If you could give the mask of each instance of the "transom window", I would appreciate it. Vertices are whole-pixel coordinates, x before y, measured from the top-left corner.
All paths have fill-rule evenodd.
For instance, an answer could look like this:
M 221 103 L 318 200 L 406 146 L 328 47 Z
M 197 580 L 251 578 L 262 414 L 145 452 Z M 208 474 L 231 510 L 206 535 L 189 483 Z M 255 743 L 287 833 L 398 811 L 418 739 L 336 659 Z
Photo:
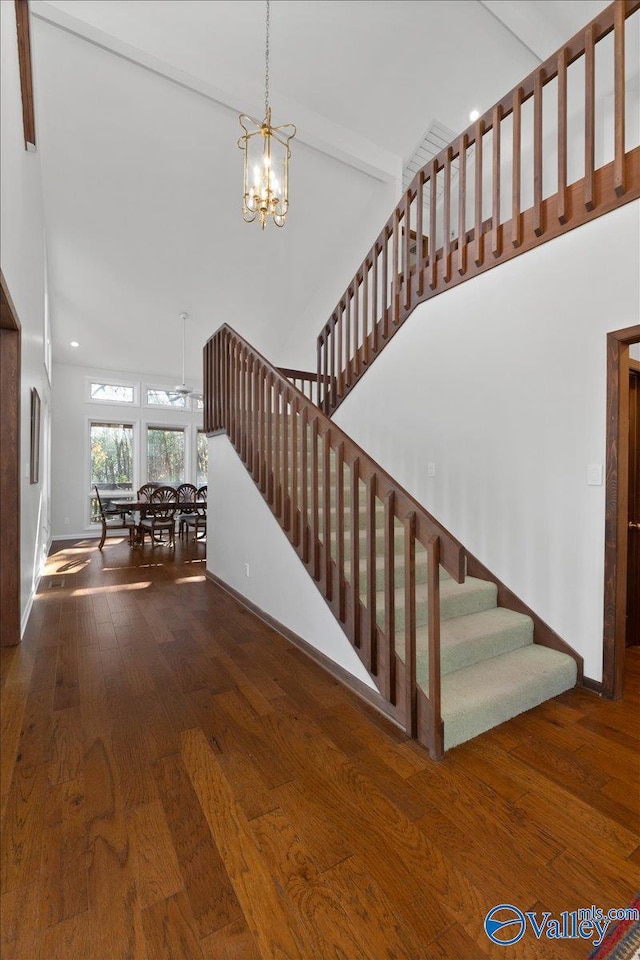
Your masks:
M 137 404 L 136 385 L 115 381 L 91 380 L 89 383 L 89 400 L 104 403 L 114 403 Z
M 181 409 L 187 409 L 187 396 L 176 393 L 170 390 L 158 388 L 153 388 L 149 387 L 146 391 L 146 401 L 148 405 L 159 406 Z

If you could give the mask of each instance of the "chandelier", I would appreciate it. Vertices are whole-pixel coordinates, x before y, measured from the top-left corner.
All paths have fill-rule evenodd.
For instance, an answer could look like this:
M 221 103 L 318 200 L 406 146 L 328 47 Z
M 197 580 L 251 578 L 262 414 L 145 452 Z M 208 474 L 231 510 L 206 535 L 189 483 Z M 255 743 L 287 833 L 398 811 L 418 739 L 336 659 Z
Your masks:
M 238 146 L 244 153 L 243 218 L 246 222 L 252 222 L 258 217 L 263 230 L 270 216 L 278 227 L 284 226 L 289 204 L 288 197 L 288 171 L 290 155 L 289 141 L 296 135 L 296 127 L 292 124 L 272 126 L 269 99 L 269 50 L 270 28 L 270 0 L 266 0 L 265 88 L 265 116 L 262 123 L 245 114 L 239 116 L 239 122 L 245 133 L 238 139 Z

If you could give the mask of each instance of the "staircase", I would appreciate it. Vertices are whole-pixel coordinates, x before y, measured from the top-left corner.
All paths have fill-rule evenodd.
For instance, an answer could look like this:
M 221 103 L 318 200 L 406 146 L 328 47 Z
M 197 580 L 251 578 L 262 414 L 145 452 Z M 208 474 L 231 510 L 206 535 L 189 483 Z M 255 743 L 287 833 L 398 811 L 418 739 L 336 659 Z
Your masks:
M 487 580 L 466 576 L 463 583 L 457 583 L 441 565 L 439 569 L 441 713 L 444 729 L 444 750 L 451 748 L 573 687 L 577 677 L 577 660 L 567 654 L 534 644 L 534 625 L 531 617 L 497 605 L 497 585 Z M 428 695 L 429 683 L 428 630 L 428 552 L 417 543 L 415 562 L 416 679 L 419 687 Z M 404 664 L 405 587 L 395 588 L 395 584 L 404 584 L 403 528 L 397 523 L 394 533 L 395 544 L 393 577 L 396 653 Z M 384 505 L 378 501 L 375 512 L 376 548 L 375 577 L 375 605 L 378 627 L 385 628 Z M 360 591 L 363 595 L 367 592 L 366 513 L 361 506 L 359 518 L 360 554 L 359 565 Z M 347 511 L 344 522 L 345 577 L 351 579 L 351 515 Z M 337 533 L 336 510 L 331 508 L 331 556 L 334 563 L 337 558 Z M 331 467 L 329 479 L 332 490 L 337 482 L 335 466 Z M 349 503 L 349 492 L 345 489 L 345 499 Z
M 489 578 L 467 575 L 467 555 L 462 545 L 291 382 L 305 380 L 300 371 L 278 371 L 226 324 L 209 340 L 205 348 L 205 428 L 208 433 L 227 432 L 238 453 L 388 705 L 388 713 L 438 759 L 444 751 L 573 686 L 582 668 L 581 658 L 530 613 L 498 605 L 498 585 Z
M 419 303 L 640 196 L 640 145 L 627 145 L 625 132 L 627 69 L 625 65 L 626 21 L 640 10 L 640 0 L 616 0 L 416 174 L 317 338 L 317 372 L 277 369 L 225 324 L 205 346 L 205 431 L 226 433 L 383 697 L 389 714 L 438 759 L 449 749 L 573 686 L 582 676 L 582 658 L 490 573 L 427 511 L 329 418 Z M 613 33 L 611 161 L 596 168 L 596 47 Z M 583 88 L 581 151 L 584 176 L 571 182 L 570 139 L 568 88 Z M 551 192 L 543 194 L 548 144 L 555 138 L 556 177 Z M 530 166 L 533 173 L 533 206 L 522 209 L 522 171 Z M 557 90 L 552 132 L 545 123 L 549 91 L 543 89 L 553 81 Z M 526 101 L 532 106 L 531 143 L 523 133 Z M 507 190 L 510 218 L 504 217 Z M 506 165 L 503 144 L 510 144 Z

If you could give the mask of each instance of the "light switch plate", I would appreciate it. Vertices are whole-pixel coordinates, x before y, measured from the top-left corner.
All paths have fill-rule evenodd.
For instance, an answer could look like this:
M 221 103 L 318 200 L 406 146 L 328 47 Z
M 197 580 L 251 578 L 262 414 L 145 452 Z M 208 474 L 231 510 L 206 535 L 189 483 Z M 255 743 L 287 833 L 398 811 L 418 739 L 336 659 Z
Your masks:
M 435 462 L 428 462 L 427 475 L 430 478 L 434 478 L 436 474 L 436 466 Z
M 598 463 L 593 463 L 588 465 L 587 470 L 587 485 L 601 486 L 603 482 L 603 465 Z

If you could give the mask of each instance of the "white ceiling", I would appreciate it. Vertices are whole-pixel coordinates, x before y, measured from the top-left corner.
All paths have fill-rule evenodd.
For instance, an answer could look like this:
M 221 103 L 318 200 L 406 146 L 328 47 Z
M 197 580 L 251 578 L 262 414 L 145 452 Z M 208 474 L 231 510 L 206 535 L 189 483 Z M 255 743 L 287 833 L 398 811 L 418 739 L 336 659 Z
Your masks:
M 300 127 L 292 161 L 291 212 L 284 230 L 245 225 L 240 216 L 241 153 L 236 149 L 238 108 L 261 116 L 263 98 L 264 2 L 254 0 L 34 0 L 34 45 L 39 145 L 42 163 L 55 360 L 176 377 L 180 369 L 178 314 L 185 309 L 191 316 L 186 376 L 199 381 L 200 347 L 219 324 L 228 320 L 276 362 L 294 362 L 286 347 L 293 329 L 308 345 L 303 359 L 312 364 L 316 334 L 393 205 L 401 166 L 434 118 L 457 131 L 467 126 L 470 109 L 486 109 L 605 5 L 596 0 L 271 0 L 271 98 L 276 122 L 292 121 Z M 82 344 L 75 352 L 68 344 L 73 338 Z

